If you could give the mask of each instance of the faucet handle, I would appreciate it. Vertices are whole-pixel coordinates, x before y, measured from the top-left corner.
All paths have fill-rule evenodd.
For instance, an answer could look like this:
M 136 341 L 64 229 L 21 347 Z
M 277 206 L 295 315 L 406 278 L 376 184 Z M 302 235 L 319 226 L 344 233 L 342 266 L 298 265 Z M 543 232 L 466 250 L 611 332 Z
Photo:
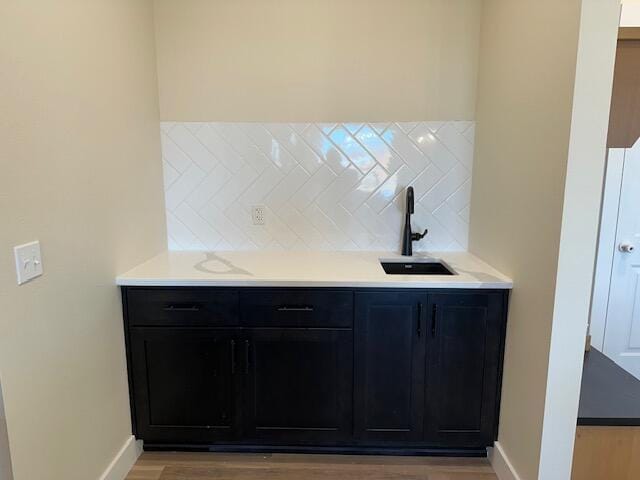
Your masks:
M 412 233 L 411 240 L 414 241 L 418 241 L 425 237 L 428 233 L 428 229 L 425 229 L 423 233 L 422 234 L 418 233 Z

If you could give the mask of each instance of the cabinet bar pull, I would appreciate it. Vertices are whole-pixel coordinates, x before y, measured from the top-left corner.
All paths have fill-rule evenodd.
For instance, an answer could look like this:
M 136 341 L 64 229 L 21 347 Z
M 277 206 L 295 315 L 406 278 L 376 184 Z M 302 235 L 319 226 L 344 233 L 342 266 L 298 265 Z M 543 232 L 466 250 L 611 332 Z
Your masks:
M 230 342 L 231 350 L 231 371 L 232 375 L 235 374 L 236 367 L 235 352 L 235 340 L 231 340 Z
M 313 312 L 313 307 L 309 306 L 281 306 L 277 308 L 277 311 L 284 312 Z
M 435 337 L 436 333 L 436 327 L 437 309 L 437 305 L 433 303 L 432 310 L 432 318 L 431 333 L 432 337 Z
M 200 310 L 200 306 L 196 305 L 167 305 L 163 307 L 164 312 L 165 311 L 178 312 L 197 312 Z
M 245 340 L 245 369 L 244 373 L 247 374 L 249 373 L 250 355 L 250 344 L 249 340 Z
M 421 332 L 422 316 L 423 306 L 421 302 L 419 302 L 418 305 L 418 309 L 417 328 L 417 337 L 421 337 Z

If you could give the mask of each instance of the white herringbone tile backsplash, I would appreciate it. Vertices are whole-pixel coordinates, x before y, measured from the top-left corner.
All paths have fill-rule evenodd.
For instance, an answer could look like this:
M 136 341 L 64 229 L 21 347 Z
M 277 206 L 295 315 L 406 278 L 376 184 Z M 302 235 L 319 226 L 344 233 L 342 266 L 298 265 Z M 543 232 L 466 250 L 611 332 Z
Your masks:
M 466 250 L 473 155 L 474 122 L 455 122 L 313 124 L 253 123 L 161 123 L 162 147 L 169 249 L 174 250 L 236 250 L 259 249 L 318 250 L 398 250 L 404 218 L 404 188 L 413 184 L 415 191 L 415 215 L 411 218 L 414 231 L 429 229 L 428 237 L 414 245 L 415 250 Z M 266 206 L 266 224 L 261 226 L 252 224 L 251 209 L 254 205 Z

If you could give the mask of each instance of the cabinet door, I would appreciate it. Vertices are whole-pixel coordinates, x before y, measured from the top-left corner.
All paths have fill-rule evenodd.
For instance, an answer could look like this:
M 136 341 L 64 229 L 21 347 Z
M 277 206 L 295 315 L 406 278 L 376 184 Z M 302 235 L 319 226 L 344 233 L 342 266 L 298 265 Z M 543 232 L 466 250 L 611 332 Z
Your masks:
M 503 318 L 503 295 L 499 293 L 454 293 L 430 294 L 430 322 L 427 346 L 427 411 L 425 438 L 429 444 L 451 447 L 482 447 L 491 445 L 494 438 L 498 392 Z
M 373 293 L 356 293 L 356 320 L 355 329 L 356 340 L 355 407 L 355 437 L 365 442 L 394 442 L 421 441 L 423 430 L 425 354 L 425 310 L 427 306 L 427 296 L 421 293 L 407 292 L 377 292 Z
M 156 328 L 132 328 L 131 333 L 131 352 L 137 435 L 148 443 L 165 443 L 186 444 L 211 443 L 232 438 L 237 429 L 235 364 L 236 344 L 232 331 L 227 330 Z
M 249 336 L 244 345 L 247 377 L 244 415 L 245 421 L 245 440 L 266 440 L 274 444 L 289 444 L 293 443 L 319 444 L 350 439 L 352 429 L 352 330 L 343 329 L 256 328 L 249 330 Z

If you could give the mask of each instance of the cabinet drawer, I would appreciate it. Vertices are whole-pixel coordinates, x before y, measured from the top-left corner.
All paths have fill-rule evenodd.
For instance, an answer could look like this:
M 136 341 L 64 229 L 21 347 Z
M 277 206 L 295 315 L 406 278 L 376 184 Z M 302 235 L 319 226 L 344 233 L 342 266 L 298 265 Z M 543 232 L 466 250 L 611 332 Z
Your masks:
M 241 319 L 242 325 L 249 326 L 274 327 L 336 327 L 351 328 L 353 324 L 353 293 L 339 290 L 269 289 L 270 290 L 246 291 L 241 292 Z
M 238 291 L 228 290 L 204 289 L 167 289 L 154 288 L 150 289 L 131 289 L 127 291 L 128 317 L 130 326 L 162 326 L 166 325 L 189 326 L 233 326 L 238 324 Z

